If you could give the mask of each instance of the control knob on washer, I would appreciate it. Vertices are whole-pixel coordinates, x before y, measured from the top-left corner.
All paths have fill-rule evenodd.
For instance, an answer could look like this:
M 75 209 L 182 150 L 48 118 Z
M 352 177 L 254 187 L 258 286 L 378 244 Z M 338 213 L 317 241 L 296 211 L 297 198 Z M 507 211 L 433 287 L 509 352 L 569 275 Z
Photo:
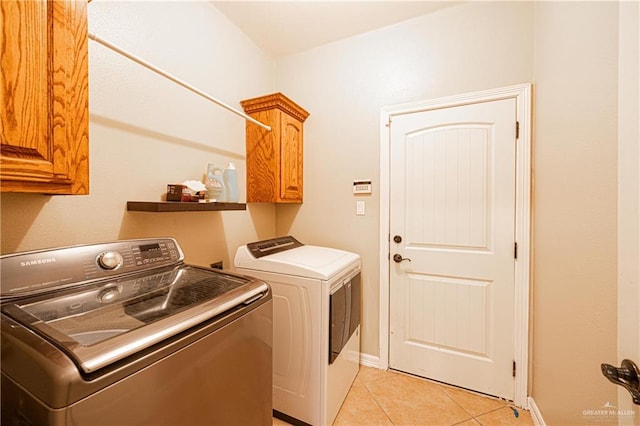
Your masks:
M 123 257 L 118 252 L 114 251 L 107 251 L 100 254 L 97 259 L 98 264 L 102 269 L 109 270 L 115 270 L 123 264 Z

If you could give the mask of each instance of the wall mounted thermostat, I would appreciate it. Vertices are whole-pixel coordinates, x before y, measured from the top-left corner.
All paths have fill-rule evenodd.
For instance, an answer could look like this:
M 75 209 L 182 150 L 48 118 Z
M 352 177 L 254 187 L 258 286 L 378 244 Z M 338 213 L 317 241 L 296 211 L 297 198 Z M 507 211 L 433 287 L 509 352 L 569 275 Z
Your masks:
M 353 183 L 353 193 L 356 194 L 371 194 L 372 192 L 372 181 L 370 180 L 354 180 Z

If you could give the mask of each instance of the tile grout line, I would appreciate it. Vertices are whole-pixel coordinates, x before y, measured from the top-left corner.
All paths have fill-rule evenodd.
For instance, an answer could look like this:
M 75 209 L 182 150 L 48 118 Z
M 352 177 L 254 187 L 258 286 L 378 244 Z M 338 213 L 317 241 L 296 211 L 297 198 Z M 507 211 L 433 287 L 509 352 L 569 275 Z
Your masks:
M 509 408 L 509 409 L 512 413 L 515 417 L 515 415 L 513 412 L 513 407 L 508 403 L 507 403 L 502 407 L 494 409 L 473 418 L 481 425 L 485 424 L 477 418 L 480 417 L 481 417 L 494 412 L 505 409 L 505 408 Z
M 401 371 L 393 370 L 387 370 L 390 372 L 395 374 L 431 384 L 436 386 L 437 390 L 443 394 L 465 412 L 469 417 L 453 424 L 448 426 L 454 426 L 471 420 L 481 426 L 483 423 L 477 418 L 479 417 L 504 408 L 509 406 L 509 402 L 500 398 L 491 397 L 504 403 L 503 407 L 498 407 L 482 413 L 476 416 L 471 413 L 466 409 L 452 396 L 447 393 L 445 389 L 461 390 L 479 397 L 487 397 L 487 395 L 445 384 L 423 377 Z M 392 425 L 396 426 L 387 412 L 380 404 L 373 393 L 372 394 L 364 381 L 363 380 L 363 385 L 368 393 L 373 399 L 377 406 L 381 409 Z M 374 382 L 382 380 L 382 378 L 376 378 L 369 381 L 370 382 Z
M 469 417 L 458 422 L 454 423 L 448 426 L 454 426 L 471 420 L 474 421 L 480 425 L 483 425 L 480 421 L 460 404 L 451 396 L 444 391 L 444 387 L 440 384 L 434 382 L 427 379 L 416 377 L 412 375 L 405 375 L 406 377 L 410 377 L 430 383 L 436 386 L 437 391 L 443 394 L 452 401 L 466 413 Z M 376 404 L 383 412 L 391 424 L 395 426 L 403 426 L 401 425 L 396 425 L 382 405 L 378 401 L 375 395 L 371 392 L 367 386 L 367 384 L 363 382 L 363 386 L 367 392 L 372 398 Z M 483 415 L 503 408 L 505 407 L 500 407 L 482 414 Z M 378 379 L 370 381 L 373 382 L 382 379 Z
M 433 380 L 415 375 L 399 371 L 401 372 L 398 373 L 404 376 L 413 378 L 417 380 L 429 383 L 436 386 L 438 391 L 442 393 L 464 411 L 469 417 L 469 418 L 462 420 L 451 425 L 452 426 L 458 424 L 463 423 L 470 420 L 477 421 L 475 422 L 480 423 L 472 413 L 467 410 L 450 395 L 444 389 L 457 389 L 459 388 L 449 386 Z
M 428 379 L 423 379 L 429 382 L 436 384 L 445 395 L 455 403 L 464 411 L 471 417 L 455 424 L 463 423 L 469 420 L 473 420 L 480 425 L 483 425 L 483 423 L 479 418 L 493 412 L 501 410 L 508 407 L 510 408 L 510 402 L 501 398 L 488 396 L 484 394 L 465 389 L 464 389 L 449 385 L 431 381 Z M 493 399 L 502 403 L 503 405 L 475 415 L 470 412 L 451 395 L 447 393 L 445 389 L 450 389 L 463 391 L 476 396 L 481 397 L 489 398 Z
M 387 370 L 394 375 L 402 376 L 430 384 L 435 386 L 435 390 L 446 395 L 446 400 L 450 401 L 464 413 L 470 417 L 451 423 L 443 424 L 440 426 L 459 426 L 467 422 L 477 426 L 482 426 L 487 423 L 480 418 L 490 414 L 498 412 L 502 410 L 510 416 L 513 403 L 502 398 L 492 397 L 488 395 L 457 387 L 445 384 L 425 378 L 393 370 Z M 401 423 L 395 423 L 391 416 L 391 412 L 385 409 L 385 407 L 379 400 L 377 394 L 371 391 L 369 385 L 375 386 L 386 379 L 386 377 L 380 376 L 368 376 L 368 380 L 360 380 L 360 384 L 365 390 L 369 400 L 373 400 L 376 407 L 381 410 L 388 422 L 394 426 L 408 426 Z M 462 394 L 458 395 L 458 391 L 470 394 L 476 397 L 488 398 L 499 402 L 500 406 L 489 409 L 485 406 L 479 414 L 473 414 L 469 411 L 474 409 L 471 405 L 468 411 L 463 404 L 456 399 L 457 394 L 462 401 L 466 401 Z M 495 414 L 499 417 L 504 417 L 499 414 Z M 449 389 L 456 392 L 448 392 Z M 380 394 L 381 397 L 385 396 Z M 509 410 L 504 409 L 509 408 Z
M 387 418 L 390 424 L 395 426 L 395 424 L 391 418 L 390 418 L 389 414 L 379 402 L 374 394 L 368 388 L 366 383 L 363 383 L 363 387 L 364 387 L 367 393 L 368 393 L 375 403 L 381 410 Z
M 454 426 L 459 425 L 465 423 L 469 421 L 471 421 L 475 422 L 478 426 L 482 426 L 482 424 L 474 417 L 469 418 L 471 419 L 464 420 L 460 422 L 458 422 L 450 426 Z
M 482 426 L 483 423 L 477 418 L 483 416 L 510 406 L 513 403 L 502 398 L 491 396 L 471 390 L 461 388 L 429 379 L 401 371 L 397 371 L 398 374 L 410 377 L 436 385 L 438 389 L 470 416 L 470 418 L 454 424 L 459 424 L 469 420 L 473 420 Z M 474 415 L 466 409 L 452 396 L 447 393 L 444 389 L 460 390 L 479 397 L 485 397 L 497 400 L 503 403 L 503 406 L 491 409 L 478 415 Z
M 452 401 L 466 413 L 470 416 L 469 418 L 453 424 L 459 424 L 470 420 L 474 420 L 479 423 L 476 419 L 474 415 L 472 414 L 459 403 L 450 395 L 445 391 L 441 389 L 441 385 L 438 384 L 438 390 L 441 392 L 448 398 Z

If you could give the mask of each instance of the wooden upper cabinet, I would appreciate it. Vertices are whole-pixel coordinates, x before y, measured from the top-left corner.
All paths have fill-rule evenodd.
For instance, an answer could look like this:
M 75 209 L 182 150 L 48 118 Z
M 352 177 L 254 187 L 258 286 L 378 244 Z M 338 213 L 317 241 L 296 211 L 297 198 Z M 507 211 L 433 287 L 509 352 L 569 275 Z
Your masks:
M 281 93 L 276 93 L 270 95 L 241 101 L 242 106 L 247 114 L 259 121 L 270 126 L 273 130 L 269 131 L 253 123 L 247 121 L 246 128 L 247 176 L 247 202 L 303 203 L 303 123 L 310 114 Z
M 0 128 L 0 187 L 3 192 L 33 192 L 55 194 L 89 194 L 88 111 L 88 71 L 87 0 L 0 0 L 0 97 L 1 101 Z

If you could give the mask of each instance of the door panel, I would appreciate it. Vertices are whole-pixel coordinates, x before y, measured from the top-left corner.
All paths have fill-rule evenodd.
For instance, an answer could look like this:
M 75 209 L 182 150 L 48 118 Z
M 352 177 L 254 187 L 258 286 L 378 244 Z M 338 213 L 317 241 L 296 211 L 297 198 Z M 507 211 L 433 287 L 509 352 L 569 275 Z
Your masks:
M 426 129 L 407 136 L 406 147 L 406 155 L 410 162 L 407 166 L 406 174 L 407 208 L 407 238 L 433 248 L 451 248 L 488 249 L 487 237 L 491 235 L 490 224 L 491 205 L 488 201 L 489 191 L 489 178 L 488 173 L 490 129 L 487 125 L 454 125 Z
M 402 243 L 391 242 L 392 255 L 396 253 L 407 259 L 390 266 L 390 367 L 508 399 L 513 399 L 512 365 L 514 332 L 513 326 L 515 209 L 515 99 L 502 100 L 396 116 L 391 125 L 391 235 L 401 235 Z
M 408 274 L 407 285 L 408 285 L 407 300 L 408 310 L 406 316 L 407 325 L 406 338 L 417 345 L 435 345 L 444 350 L 451 350 L 482 357 L 488 358 L 487 349 L 490 345 L 487 341 L 487 303 L 489 299 L 488 292 L 492 283 L 476 280 L 435 276 L 424 274 Z

